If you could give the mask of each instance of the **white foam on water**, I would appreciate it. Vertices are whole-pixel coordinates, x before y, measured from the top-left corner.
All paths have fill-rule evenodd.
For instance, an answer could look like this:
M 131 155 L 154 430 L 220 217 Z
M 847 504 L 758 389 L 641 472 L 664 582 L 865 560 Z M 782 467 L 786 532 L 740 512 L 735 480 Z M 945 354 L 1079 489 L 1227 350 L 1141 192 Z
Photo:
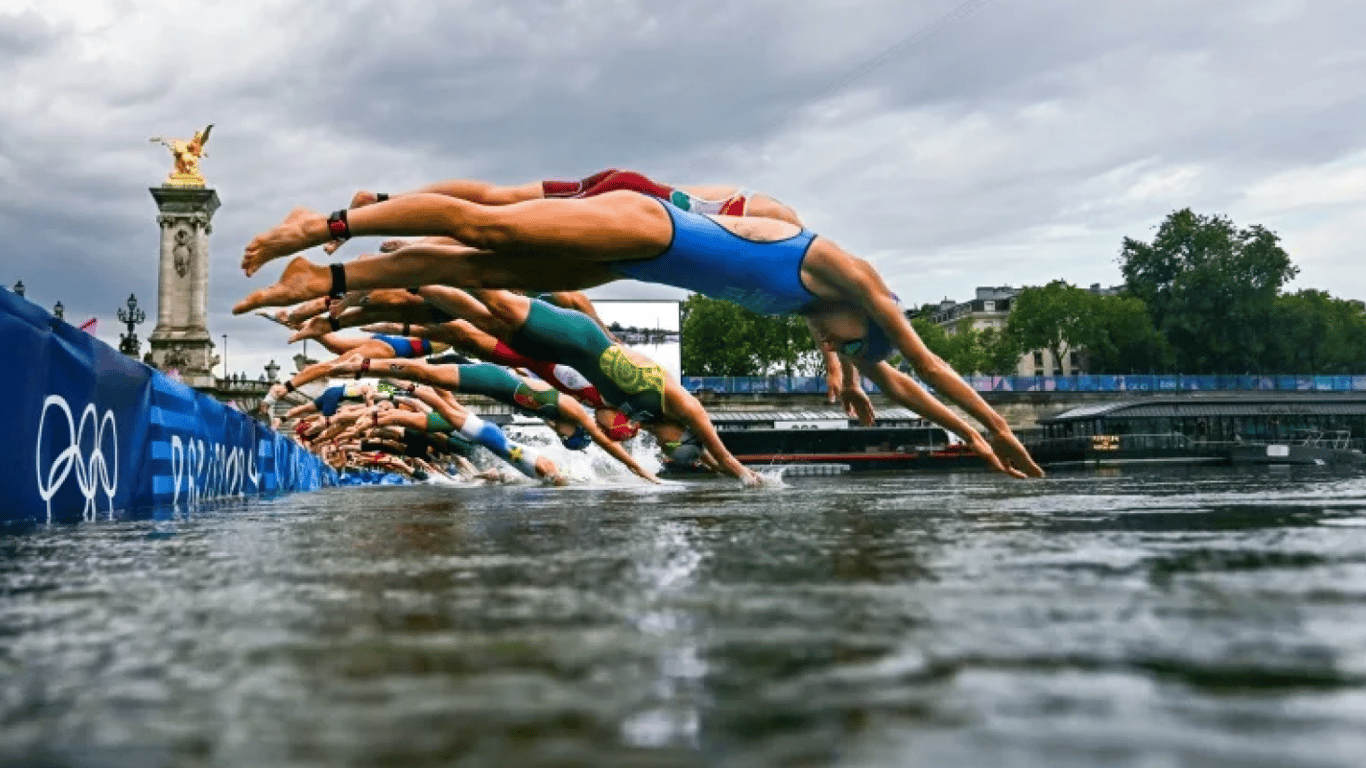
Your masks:
M 541 424 L 518 424 L 505 426 L 505 430 L 511 439 L 531 447 L 555 463 L 563 476 L 569 480 L 571 487 L 595 488 L 610 487 L 614 488 L 636 486 L 645 488 L 658 487 L 633 473 L 594 443 L 582 451 L 573 451 L 565 448 L 549 428 Z M 645 471 L 657 473 L 662 467 L 652 440 L 637 437 L 620 444 Z

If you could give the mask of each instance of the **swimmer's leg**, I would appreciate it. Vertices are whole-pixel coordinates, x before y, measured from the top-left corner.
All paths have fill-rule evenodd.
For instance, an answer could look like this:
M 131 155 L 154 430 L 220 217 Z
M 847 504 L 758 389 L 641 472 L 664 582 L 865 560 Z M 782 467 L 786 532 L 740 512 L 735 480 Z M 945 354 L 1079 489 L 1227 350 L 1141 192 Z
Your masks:
M 455 287 L 500 288 L 532 291 L 581 290 L 620 279 L 605 263 L 592 263 L 549 256 L 519 256 L 443 246 L 417 245 L 389 254 L 344 265 L 344 287 L 359 290 L 399 288 L 436 283 Z M 316 265 L 300 256 L 289 263 L 276 284 L 254 292 L 233 308 L 234 315 L 263 307 L 292 305 L 336 292 L 336 281 L 328 265 Z
M 350 211 L 337 211 L 329 217 L 299 208 L 277 226 L 254 237 L 243 252 L 242 267 L 248 276 L 270 261 L 336 239 L 365 235 L 444 235 L 481 250 L 515 250 L 519 256 L 541 255 L 588 262 L 650 258 L 662 252 L 672 240 L 672 223 L 667 213 L 655 202 L 638 194 L 619 192 L 586 199 L 558 200 L 533 200 L 506 206 L 482 206 L 442 195 L 420 194 L 397 198 Z M 431 280 L 409 283 L 417 286 Z
M 543 476 L 558 480 L 558 472 L 551 463 L 532 448 L 518 444 L 508 439 L 501 429 L 473 414 L 467 414 L 459 428 L 460 434 L 487 448 L 531 478 L 540 480 Z M 540 466 L 542 462 L 549 465 L 549 473 L 544 466 Z

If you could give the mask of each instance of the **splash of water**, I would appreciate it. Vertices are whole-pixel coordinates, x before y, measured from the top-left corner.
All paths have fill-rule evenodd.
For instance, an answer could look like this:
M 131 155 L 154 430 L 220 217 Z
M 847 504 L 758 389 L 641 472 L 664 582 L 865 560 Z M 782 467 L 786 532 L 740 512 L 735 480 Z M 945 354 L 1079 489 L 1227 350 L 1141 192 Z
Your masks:
M 506 428 L 511 439 L 532 447 L 555 463 L 561 473 L 575 486 L 592 486 L 651 485 L 645 480 L 635 475 L 626 467 L 595 444 L 580 451 L 567 450 L 549 428 L 541 424 L 514 424 Z M 652 440 L 647 441 L 638 436 L 620 444 L 645 471 L 657 473 L 662 467 Z

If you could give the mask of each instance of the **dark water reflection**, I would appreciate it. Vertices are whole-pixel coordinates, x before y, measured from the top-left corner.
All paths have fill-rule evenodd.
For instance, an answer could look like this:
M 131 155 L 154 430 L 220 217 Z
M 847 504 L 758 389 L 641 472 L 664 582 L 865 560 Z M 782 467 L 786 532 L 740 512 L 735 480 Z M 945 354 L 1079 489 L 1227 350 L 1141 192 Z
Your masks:
M 752 492 L 708 481 L 664 489 L 414 488 L 337 489 L 175 518 L 34 529 L 0 536 L 0 764 L 121 766 L 412 765 L 494 766 L 813 765 L 1362 765 L 1366 757 L 1366 477 L 1322 472 L 1191 470 L 1062 475 L 1029 485 L 981 475 L 801 479 L 782 490 Z

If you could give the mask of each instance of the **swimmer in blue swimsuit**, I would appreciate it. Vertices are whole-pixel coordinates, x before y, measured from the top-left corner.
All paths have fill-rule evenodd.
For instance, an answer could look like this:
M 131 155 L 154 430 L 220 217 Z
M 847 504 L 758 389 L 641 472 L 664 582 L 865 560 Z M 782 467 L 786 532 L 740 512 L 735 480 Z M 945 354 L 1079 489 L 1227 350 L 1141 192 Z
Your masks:
M 614 191 L 628 190 L 651 196 L 681 210 L 706 215 L 749 216 L 787 221 L 801 227 L 801 220 L 793 209 L 771 197 L 737 186 L 670 186 L 630 170 L 608 169 L 574 181 L 550 181 L 512 186 L 499 186 L 476 180 L 456 179 L 429 184 L 413 192 L 390 195 L 361 190 L 353 196 L 350 207 L 354 209 L 406 194 L 435 193 L 485 205 L 505 205 L 547 198 L 590 198 Z M 838 352 L 825 346 L 821 351 L 826 370 L 829 403 L 842 402 L 847 412 L 867 424 L 873 424 L 872 404 L 849 366 L 841 365 Z M 538 296 L 560 306 L 578 310 L 598 319 L 590 301 L 578 292 L 560 292 Z M 313 334 L 322 333 L 324 320 L 333 326 L 345 322 L 342 309 L 359 300 L 357 292 L 352 292 L 346 300 L 334 305 L 327 318 L 311 320 Z M 380 248 L 380 252 L 391 252 L 414 243 L 406 240 L 388 240 Z M 334 240 L 323 246 L 326 253 L 334 253 L 345 241 Z M 425 238 L 423 242 L 457 243 L 447 237 Z M 327 310 L 315 306 L 309 310 L 312 316 Z M 379 298 L 367 291 L 364 302 Z M 413 316 L 402 319 L 424 322 L 423 318 Z M 574 303 L 564 303 L 567 296 Z
M 959 435 L 989 466 L 1016 477 L 1041 476 L 1042 472 L 1001 415 L 919 339 L 877 271 L 830 240 L 783 221 L 750 217 L 706 216 L 685 212 L 640 193 L 620 191 L 584 199 L 541 199 L 508 206 L 483 206 L 443 195 L 414 194 L 324 216 L 298 208 L 280 224 L 254 238 L 244 251 L 242 266 L 249 275 L 274 258 L 356 235 L 431 235 L 448 237 L 464 245 L 416 244 L 381 256 L 323 267 L 297 257 L 285 269 L 277 284 L 253 293 L 234 308 L 235 314 L 266 306 L 285 306 L 327 295 L 344 296 L 349 289 L 369 290 L 427 284 L 534 291 L 581 290 L 633 275 L 735 301 L 760 311 L 800 313 L 808 320 L 815 338 L 839 353 L 894 400 Z M 909 376 L 884 362 L 892 351 L 899 351 L 938 395 L 960 407 L 985 427 L 989 439 Z

